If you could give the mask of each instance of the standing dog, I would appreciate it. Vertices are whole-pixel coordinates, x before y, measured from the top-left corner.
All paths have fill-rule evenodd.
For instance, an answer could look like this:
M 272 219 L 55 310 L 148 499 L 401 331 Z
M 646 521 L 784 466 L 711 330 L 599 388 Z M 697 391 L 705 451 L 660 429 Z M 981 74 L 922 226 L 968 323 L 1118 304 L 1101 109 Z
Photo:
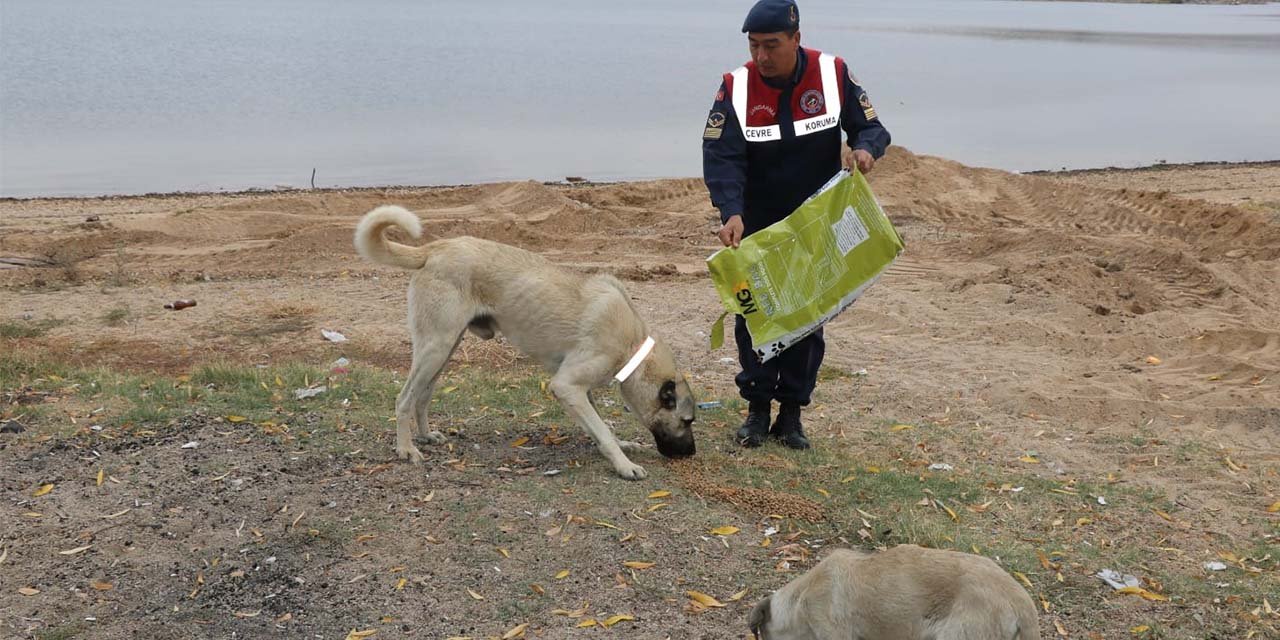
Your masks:
M 1040 640 L 1035 606 L 1029 595 L 1005 571 L 988 558 L 963 553 L 902 545 L 876 554 L 838 549 L 818 565 L 757 604 L 749 616 L 749 628 L 758 640 Z
M 622 451 L 639 449 L 640 445 L 619 441 L 593 407 L 590 392 L 618 378 L 623 401 L 654 437 L 658 450 L 667 457 L 684 457 L 696 453 L 692 428 L 695 401 L 688 383 L 679 372 L 669 347 L 652 337 L 618 280 L 608 275 L 585 276 L 561 269 L 542 257 L 519 248 L 472 237 L 443 238 L 418 247 L 387 241 L 383 232 L 397 226 L 415 238 L 423 235 L 420 219 L 399 206 L 383 206 L 366 213 L 357 226 L 354 241 L 358 254 L 374 262 L 413 270 L 408 294 L 409 320 L 413 346 L 412 368 L 396 402 L 396 453 L 417 464 L 423 458 L 412 437 L 434 445 L 444 441 L 443 435 L 428 428 L 427 413 L 436 380 L 467 329 L 486 340 L 500 332 L 518 349 L 537 360 L 553 375 L 549 386 L 567 413 L 587 432 L 621 477 L 634 480 L 646 478 L 646 470 L 630 461 Z

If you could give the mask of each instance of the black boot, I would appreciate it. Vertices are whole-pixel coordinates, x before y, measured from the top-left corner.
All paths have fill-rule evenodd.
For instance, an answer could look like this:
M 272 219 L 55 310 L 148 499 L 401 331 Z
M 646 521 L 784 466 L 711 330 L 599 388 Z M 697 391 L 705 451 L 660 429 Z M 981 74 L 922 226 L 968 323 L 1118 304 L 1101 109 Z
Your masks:
M 739 444 L 745 447 L 752 448 L 761 446 L 768 437 L 771 407 L 768 401 L 754 401 L 749 404 L 748 416 L 736 434 Z
M 811 445 L 804 433 L 800 417 L 802 408 L 796 404 L 782 404 L 778 416 L 770 430 L 770 434 L 778 439 L 788 448 L 800 450 L 809 449 Z

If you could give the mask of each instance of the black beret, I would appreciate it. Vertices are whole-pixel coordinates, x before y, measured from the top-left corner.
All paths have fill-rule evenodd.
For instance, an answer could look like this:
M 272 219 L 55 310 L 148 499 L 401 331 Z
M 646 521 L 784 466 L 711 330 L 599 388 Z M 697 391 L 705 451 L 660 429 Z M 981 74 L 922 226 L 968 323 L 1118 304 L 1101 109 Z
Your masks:
M 759 0 L 750 10 L 741 29 L 745 33 L 751 32 L 768 33 L 788 31 L 799 27 L 799 19 L 798 8 L 794 0 Z

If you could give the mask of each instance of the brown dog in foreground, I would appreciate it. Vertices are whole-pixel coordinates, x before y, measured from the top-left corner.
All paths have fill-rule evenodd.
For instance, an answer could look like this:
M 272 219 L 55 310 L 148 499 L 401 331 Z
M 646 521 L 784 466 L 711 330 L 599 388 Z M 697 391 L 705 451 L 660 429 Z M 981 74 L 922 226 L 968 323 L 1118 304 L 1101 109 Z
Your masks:
M 509 342 L 553 373 L 549 387 L 569 415 L 588 433 L 621 478 L 637 480 L 647 477 L 644 468 L 631 462 L 623 452 L 641 448 L 637 443 L 620 442 L 595 410 L 589 393 L 618 379 L 620 394 L 629 409 L 653 435 L 660 453 L 671 458 L 695 454 L 693 430 L 695 399 L 668 346 L 650 333 L 619 281 L 609 275 L 581 275 L 556 266 L 540 256 L 516 247 L 473 237 L 442 238 L 419 247 L 388 241 L 383 233 L 394 226 L 417 238 L 423 233 L 419 217 L 398 206 L 382 206 L 364 215 L 354 234 L 357 253 L 373 262 L 414 270 L 408 291 L 409 323 L 413 347 L 412 368 L 396 402 L 396 453 L 417 464 L 424 458 L 413 441 L 440 445 L 445 437 L 428 426 L 428 410 L 437 378 L 467 329 L 486 340 L 501 332 Z
M 964 553 L 903 545 L 877 553 L 837 550 L 819 564 L 758 603 L 750 614 L 749 628 L 758 640 L 1040 640 L 1035 603 L 1013 578 L 988 558 Z

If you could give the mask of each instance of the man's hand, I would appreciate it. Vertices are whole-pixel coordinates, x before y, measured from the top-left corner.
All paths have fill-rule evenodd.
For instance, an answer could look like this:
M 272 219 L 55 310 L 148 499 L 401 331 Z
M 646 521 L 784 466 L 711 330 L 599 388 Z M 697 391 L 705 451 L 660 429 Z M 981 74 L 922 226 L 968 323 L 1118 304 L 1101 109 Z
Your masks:
M 864 175 L 869 173 L 872 169 L 875 163 L 874 157 L 868 152 L 862 149 L 854 149 L 852 153 L 852 164 L 856 164 L 859 171 Z
M 718 233 L 718 237 L 724 246 L 729 247 L 738 248 L 744 232 L 744 224 L 741 215 L 733 215 L 729 219 L 722 227 Z

